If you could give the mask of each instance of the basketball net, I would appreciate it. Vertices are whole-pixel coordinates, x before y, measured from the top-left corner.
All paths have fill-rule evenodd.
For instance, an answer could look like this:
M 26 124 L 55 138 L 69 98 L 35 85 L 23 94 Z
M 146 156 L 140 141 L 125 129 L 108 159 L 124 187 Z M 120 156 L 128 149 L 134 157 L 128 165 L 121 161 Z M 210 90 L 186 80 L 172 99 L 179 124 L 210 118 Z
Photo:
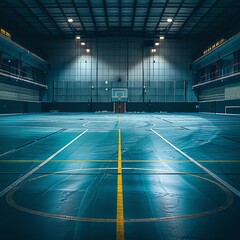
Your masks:
M 121 99 L 121 96 L 117 96 L 117 97 L 120 103 Z

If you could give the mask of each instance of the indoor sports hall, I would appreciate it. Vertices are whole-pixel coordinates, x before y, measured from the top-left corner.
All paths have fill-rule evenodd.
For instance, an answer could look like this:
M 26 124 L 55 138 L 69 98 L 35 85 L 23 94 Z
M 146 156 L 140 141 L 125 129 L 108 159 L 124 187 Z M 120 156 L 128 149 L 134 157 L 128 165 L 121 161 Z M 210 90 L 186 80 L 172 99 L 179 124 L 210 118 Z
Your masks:
M 167 240 L 240 239 L 239 219 L 240 211 L 240 26 L 239 18 L 240 4 L 238 0 L 193 0 L 5 0 L 0 2 L 0 239 L 6 240 L 25 239 L 38 240 L 67 239 Z

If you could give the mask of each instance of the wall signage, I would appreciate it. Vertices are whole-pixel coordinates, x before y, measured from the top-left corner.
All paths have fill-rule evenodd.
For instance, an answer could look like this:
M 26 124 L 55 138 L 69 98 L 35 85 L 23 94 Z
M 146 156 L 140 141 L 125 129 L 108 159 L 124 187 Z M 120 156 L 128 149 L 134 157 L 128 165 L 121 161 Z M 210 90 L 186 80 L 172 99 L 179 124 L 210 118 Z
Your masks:
M 221 39 L 215 43 L 213 44 L 207 49 L 203 52 L 203 56 L 204 55 L 208 53 L 221 45 L 225 42 L 225 39 L 223 38 Z

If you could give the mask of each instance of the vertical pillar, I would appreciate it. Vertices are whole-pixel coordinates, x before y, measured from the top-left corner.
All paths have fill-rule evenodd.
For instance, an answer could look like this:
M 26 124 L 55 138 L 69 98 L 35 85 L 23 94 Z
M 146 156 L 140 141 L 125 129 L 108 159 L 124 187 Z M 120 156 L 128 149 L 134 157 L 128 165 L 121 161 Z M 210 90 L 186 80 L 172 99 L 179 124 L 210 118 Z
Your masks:
M 97 103 L 99 99 L 98 98 L 98 82 L 99 78 L 98 77 L 99 73 L 98 69 L 99 71 L 99 41 L 97 37 L 96 42 L 96 56 L 97 54 L 96 59 L 96 101 Z
M 129 38 L 127 38 L 127 58 L 126 61 L 127 59 L 126 63 L 127 75 L 127 90 L 129 86 Z
M 2 52 L 0 50 L 0 69 L 2 69 Z
M 141 54 L 142 62 L 142 100 L 143 104 L 145 101 L 145 97 L 144 99 L 145 95 L 145 89 L 144 74 L 144 49 L 143 42 L 140 44 L 142 44 L 141 47 L 141 52 L 142 56 Z
M 19 60 L 18 58 L 16 61 L 17 72 L 17 76 L 18 75 L 22 76 L 23 75 L 22 72 L 22 63 L 21 59 Z
M 234 72 L 239 72 L 240 68 L 240 50 L 236 50 L 238 51 L 234 52 Z

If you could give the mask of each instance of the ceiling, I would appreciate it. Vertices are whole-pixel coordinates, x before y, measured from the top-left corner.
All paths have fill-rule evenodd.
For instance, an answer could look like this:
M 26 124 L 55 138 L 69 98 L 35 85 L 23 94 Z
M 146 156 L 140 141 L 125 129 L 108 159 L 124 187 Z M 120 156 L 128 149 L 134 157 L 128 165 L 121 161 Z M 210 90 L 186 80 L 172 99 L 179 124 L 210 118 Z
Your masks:
M 240 8 L 240 0 L 137 0 L 2 0 L 0 3 L 0 17 L 9 25 L 13 25 L 18 28 L 35 35 L 47 38 L 71 38 L 80 35 L 86 37 L 93 37 L 113 35 L 118 35 L 137 36 L 147 38 L 154 38 L 164 34 L 166 38 L 196 38 L 204 36 L 221 35 L 234 25 L 239 24 Z M 67 18 L 72 18 L 74 22 L 68 23 Z M 167 22 L 168 17 L 173 19 L 172 23 Z

